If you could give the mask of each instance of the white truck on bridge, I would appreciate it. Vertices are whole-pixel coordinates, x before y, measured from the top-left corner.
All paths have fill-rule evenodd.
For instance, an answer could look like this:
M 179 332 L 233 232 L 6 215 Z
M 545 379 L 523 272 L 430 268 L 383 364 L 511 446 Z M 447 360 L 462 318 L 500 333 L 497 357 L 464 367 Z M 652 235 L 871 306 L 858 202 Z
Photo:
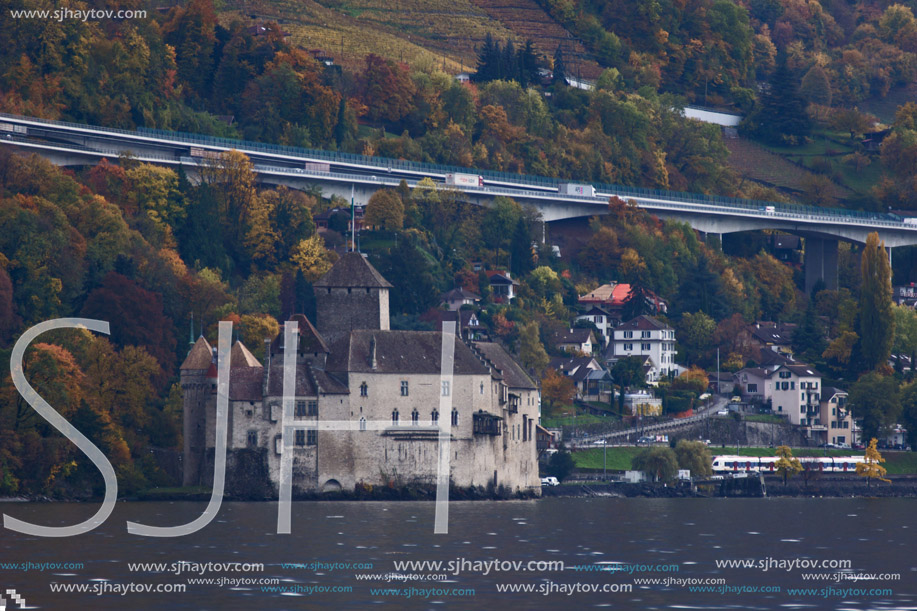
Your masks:
M 596 192 L 594 187 L 592 185 L 588 185 L 568 183 L 562 183 L 558 189 L 558 193 L 562 195 L 580 196 L 595 197 Z
M 466 174 L 460 173 L 450 173 L 445 175 L 445 184 L 452 186 L 463 187 L 483 187 L 484 183 L 483 177 L 479 175 Z

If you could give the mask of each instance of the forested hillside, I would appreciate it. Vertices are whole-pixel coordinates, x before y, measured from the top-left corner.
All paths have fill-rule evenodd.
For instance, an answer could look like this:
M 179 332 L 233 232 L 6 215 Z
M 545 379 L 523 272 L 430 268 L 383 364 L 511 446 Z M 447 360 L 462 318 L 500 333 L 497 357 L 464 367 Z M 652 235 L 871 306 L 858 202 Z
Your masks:
M 514 2 L 458 4 L 454 17 L 406 22 L 395 11 L 377 3 L 306 3 L 295 22 L 296 2 L 219 7 L 202 0 L 154 11 L 149 19 L 92 21 L 13 18 L 9 9 L 38 8 L 34 0 L 4 0 L 0 20 L 0 111 L 123 128 L 145 127 L 199 132 L 276 143 L 571 179 L 877 210 L 917 208 L 917 104 L 903 104 L 890 125 L 880 126 L 861 109 L 914 80 L 917 22 L 909 5 L 866 2 L 784 0 L 524 3 L 527 17 L 513 16 Z M 213 340 L 218 320 L 230 320 L 255 355 L 294 311 L 314 315 L 311 284 L 329 268 L 345 240 L 346 214 L 326 214 L 345 203 L 311 192 L 262 188 L 243 154 L 232 152 L 208 167 L 199 185 L 178 171 L 115 158 L 91 168 L 60 169 L 39 158 L 12 155 L 0 153 L 0 349 L 4 358 L 25 328 L 56 317 L 80 316 L 110 321 L 110 337 L 74 331 L 44 335 L 26 354 L 26 374 L 37 391 L 105 450 L 128 492 L 171 483 L 151 453 L 180 447 L 180 397 L 176 368 L 199 332 Z M 429 328 L 441 292 L 460 285 L 484 298 L 478 316 L 490 336 L 508 345 L 539 378 L 556 349 L 549 338 L 572 324 L 578 297 L 608 281 L 630 283 L 636 296 L 653 293 L 670 303 L 666 319 L 677 331 L 679 364 L 711 368 L 719 348 L 723 370 L 734 371 L 754 361 L 738 333 L 755 319 L 800 323 L 797 352 L 840 382 L 864 377 L 863 393 L 891 376 L 883 355 L 917 353 L 917 320 L 912 309 L 888 309 L 886 327 L 865 329 L 876 275 L 860 270 L 860 247 L 840 246 L 840 288 L 806 295 L 799 258 L 776 259 L 771 235 L 758 233 L 707 243 L 686 225 L 659 221 L 622 200 L 563 240 L 532 211 L 504 197 L 485 209 L 465 204 L 460 193 L 427 180 L 417 189 L 380 190 L 369 204 L 360 246 L 392 285 L 393 327 Z M 84 495 L 101 482 L 93 466 L 30 409 L 5 375 L 0 390 L 0 494 Z M 791 186 L 780 182 L 782 170 L 752 176 L 730 155 L 721 127 L 685 119 L 679 110 L 692 101 L 743 113 L 740 131 L 751 166 L 776 157 L 797 170 Z M 329 40 L 318 53 L 307 37 L 310 15 L 352 28 L 340 56 Z M 512 304 L 493 297 L 475 262 L 487 270 L 508 270 L 520 285 Z M 909 250 L 895 252 L 896 282 L 914 281 Z M 882 418 L 916 413 L 912 391 Z M 549 37 L 523 29 L 540 20 L 552 22 Z M 571 86 L 566 79 L 596 79 L 590 91 Z M 283 24 L 259 17 L 268 10 L 285 13 Z M 632 299 L 627 313 L 643 314 L 642 299 Z M 463 66 L 473 74 L 467 83 L 452 78 Z M 328 219 L 328 229 L 317 230 L 317 215 Z M 447 15 L 450 5 L 429 4 Z M 563 242 L 560 258 L 550 245 Z

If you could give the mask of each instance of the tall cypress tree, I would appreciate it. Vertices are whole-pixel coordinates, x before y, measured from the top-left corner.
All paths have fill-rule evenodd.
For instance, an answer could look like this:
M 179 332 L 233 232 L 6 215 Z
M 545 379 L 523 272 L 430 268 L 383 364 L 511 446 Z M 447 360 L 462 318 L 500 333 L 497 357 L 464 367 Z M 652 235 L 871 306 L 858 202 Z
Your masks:
M 877 231 L 869 234 L 863 254 L 861 267 L 862 275 L 858 315 L 859 338 L 856 353 L 859 358 L 858 363 L 862 371 L 872 370 L 888 362 L 894 337 L 895 320 L 893 310 L 890 261 L 885 250 L 884 242 L 880 240 Z
M 567 84 L 566 77 L 566 68 L 563 56 L 563 52 L 561 47 L 559 44 L 554 55 L 553 83 Z
M 510 248 L 511 262 L 511 272 L 517 276 L 522 276 L 530 272 L 533 268 L 532 243 L 532 238 L 527 224 L 524 219 L 520 218 L 517 223 L 512 236 Z

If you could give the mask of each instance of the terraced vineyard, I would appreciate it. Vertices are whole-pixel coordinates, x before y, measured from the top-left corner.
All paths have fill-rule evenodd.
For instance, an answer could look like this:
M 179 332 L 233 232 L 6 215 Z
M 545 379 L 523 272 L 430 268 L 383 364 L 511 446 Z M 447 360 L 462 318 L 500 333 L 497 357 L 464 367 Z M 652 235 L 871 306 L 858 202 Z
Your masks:
M 512 40 L 518 45 L 529 39 L 533 40 L 539 53 L 550 59 L 559 45 L 563 48 L 570 76 L 593 80 L 601 73 L 601 67 L 591 59 L 586 48 L 533 0 L 336 0 L 229 0 L 219 16 L 225 24 L 237 17 L 247 21 L 277 21 L 291 34 L 293 43 L 308 49 L 321 49 L 347 69 L 361 69 L 366 54 L 371 53 L 415 65 L 425 63 L 445 68 L 449 73 L 474 70 L 477 60 L 477 50 L 489 32 L 497 40 Z
M 371 53 L 416 65 L 425 63 L 445 68 L 450 74 L 474 69 L 477 59 L 476 49 L 489 32 L 496 40 L 512 39 L 519 42 L 522 38 L 493 19 L 483 10 L 468 0 L 390 0 L 384 3 L 377 0 L 247 0 L 243 2 L 232 0 L 220 14 L 221 20 L 227 22 L 234 18 L 278 21 L 292 36 L 293 43 L 309 49 L 320 48 L 347 69 L 362 69 L 364 55 Z
M 763 147 L 749 140 L 741 138 L 726 138 L 725 143 L 730 153 L 727 163 L 743 178 L 759 182 L 782 189 L 800 193 L 806 191 L 812 173 L 767 150 Z M 833 183 L 833 198 L 841 199 L 851 196 L 851 191 Z

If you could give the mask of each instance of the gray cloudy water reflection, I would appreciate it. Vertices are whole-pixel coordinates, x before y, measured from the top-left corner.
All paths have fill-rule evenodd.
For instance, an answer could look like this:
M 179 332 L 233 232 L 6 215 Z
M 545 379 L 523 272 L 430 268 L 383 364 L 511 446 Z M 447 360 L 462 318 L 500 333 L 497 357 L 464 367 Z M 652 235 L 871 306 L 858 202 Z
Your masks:
M 225 503 L 214 522 L 199 533 L 171 540 L 127 535 L 125 520 L 165 526 L 191 521 L 204 503 L 119 503 L 112 517 L 92 534 L 62 539 L 40 539 L 0 530 L 0 593 L 12 587 L 34 609 L 114 609 L 163 607 L 181 609 L 279 609 L 367 607 L 495 609 L 507 605 L 526 609 L 587 608 L 646 609 L 917 609 L 917 529 L 914 525 L 915 499 L 626 499 L 594 498 L 509 502 L 452 502 L 448 535 L 433 535 L 433 502 L 293 503 L 293 535 L 276 535 L 277 503 Z M 0 503 L 3 513 L 40 524 L 65 526 L 95 512 L 94 504 Z M 850 568 L 840 571 L 827 569 L 777 568 L 779 562 L 798 559 L 823 561 L 850 560 Z M 533 561 L 563 561 L 566 570 L 505 571 L 479 563 L 497 559 L 504 568 Z M 264 572 L 206 571 L 206 563 L 264 563 Z M 772 568 L 717 568 L 716 562 L 731 559 L 770 560 Z M 52 568 L 25 570 L 2 563 L 72 563 L 83 563 L 83 569 Z M 51 592 L 51 582 L 108 590 L 104 594 Z M 402 561 L 442 561 L 444 570 L 395 568 Z M 185 593 L 139 593 L 136 588 L 183 584 Z M 168 563 L 165 572 L 130 571 L 127 563 Z M 687 580 L 724 580 L 707 592 L 690 591 Z M 644 566 L 631 573 L 605 571 L 617 563 Z M 851 577 L 900 573 L 900 580 L 851 579 Z M 431 573 L 448 575 L 445 582 L 410 578 Z M 531 593 L 498 592 L 498 587 L 535 588 Z M 265 586 L 238 580 L 276 579 L 278 584 Z M 326 568 L 331 563 L 359 564 L 366 568 Z M 594 586 L 618 591 L 592 593 L 584 591 Z M 869 590 L 885 588 L 892 594 L 870 595 Z M 211 584 L 189 583 L 189 579 L 214 579 Z M 790 593 L 790 588 L 811 588 L 811 593 Z M 182 561 L 189 563 L 179 574 L 172 569 Z M 825 574 L 806 582 L 802 574 Z M 646 579 L 660 579 L 659 584 L 634 583 Z M 135 591 L 119 594 L 132 583 Z

